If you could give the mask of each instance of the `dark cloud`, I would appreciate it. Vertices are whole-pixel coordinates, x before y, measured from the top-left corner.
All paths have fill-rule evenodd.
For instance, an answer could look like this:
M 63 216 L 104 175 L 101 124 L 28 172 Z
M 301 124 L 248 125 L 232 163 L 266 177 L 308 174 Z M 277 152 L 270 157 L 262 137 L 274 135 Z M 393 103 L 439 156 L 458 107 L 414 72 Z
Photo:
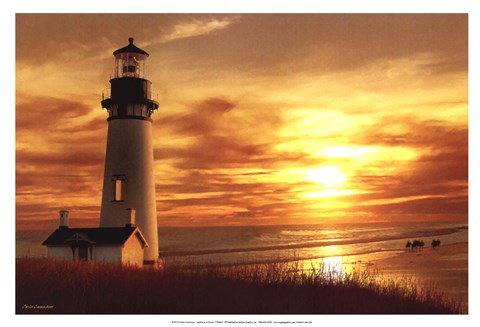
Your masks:
M 372 145 L 391 146 L 401 146 L 415 149 L 420 152 L 420 156 L 416 158 L 413 164 L 409 165 L 410 171 L 404 174 L 405 181 L 414 184 L 420 184 L 431 183 L 440 184 L 443 182 L 460 180 L 467 182 L 468 178 L 468 128 L 447 125 L 438 121 L 414 121 L 410 118 L 405 121 L 399 119 L 395 124 L 399 125 L 403 127 L 404 132 L 394 134 L 389 131 L 391 124 L 384 122 L 374 126 L 370 130 L 365 130 L 363 135 L 359 135 L 358 140 L 363 140 L 364 144 Z
M 107 124 L 105 119 L 91 119 L 85 117 L 91 113 L 91 108 L 81 102 L 45 96 L 22 96 L 22 101 L 17 103 L 16 114 L 16 207 L 17 217 L 37 219 L 44 219 L 49 216 L 56 215 L 58 210 L 64 208 L 70 209 L 77 206 L 78 214 L 85 218 L 98 216 L 98 206 L 96 215 L 88 202 L 100 203 L 101 195 L 101 188 Z M 82 207 L 72 201 L 72 199 L 81 199 Z M 51 204 L 54 197 L 56 204 Z
M 80 102 L 48 97 L 27 97 L 28 101 L 18 104 L 16 110 L 16 137 L 17 147 L 16 156 L 17 170 L 26 167 L 35 167 L 41 172 L 80 170 L 86 167 L 97 167 L 103 160 L 105 148 L 107 122 L 103 119 L 85 119 L 92 109 Z
M 415 214 L 452 214 L 467 215 L 468 209 L 468 128 L 447 125 L 439 121 L 417 121 L 412 118 L 403 118 L 390 123 L 386 119 L 360 135 L 357 139 L 369 145 L 379 145 L 387 147 L 396 146 L 407 147 L 419 152 L 419 156 L 411 161 L 403 169 L 401 161 L 396 162 L 395 157 L 391 158 L 390 166 L 398 165 L 399 170 L 395 175 L 383 176 L 370 176 L 359 173 L 352 182 L 360 187 L 364 184 L 371 193 L 352 196 L 353 203 L 361 203 L 366 201 L 367 205 L 353 206 L 350 211 L 365 210 L 378 214 Z M 396 127 L 402 126 L 402 132 L 389 132 L 394 123 Z M 381 204 L 382 200 L 388 201 L 392 199 L 400 199 L 400 203 Z M 368 204 L 368 200 L 378 200 L 380 204 L 372 205 Z M 407 199 L 410 197 L 426 197 L 421 199 Z
M 80 153 L 85 152 L 88 161 L 89 152 L 97 153 L 104 150 L 106 139 L 106 135 L 107 123 L 105 119 L 99 118 L 91 119 L 86 116 L 91 113 L 92 109 L 81 102 L 56 98 L 39 96 L 35 97 L 26 97 L 27 101 L 23 101 L 16 106 L 16 141 L 18 146 L 23 149 L 28 149 L 28 152 L 34 152 L 43 151 L 44 154 L 55 152 L 71 152 L 73 143 L 75 146 L 75 150 Z
M 76 169 L 66 166 L 48 167 L 53 169 L 49 170 L 40 167 L 35 171 L 22 171 L 17 169 L 16 176 L 16 194 L 19 196 L 26 196 L 34 194 L 38 195 L 40 194 L 49 196 L 56 195 L 54 196 L 62 195 L 66 196 L 75 195 L 82 195 L 88 198 L 92 197 L 92 194 L 97 194 L 101 188 L 101 185 L 103 180 L 99 170 L 94 171 L 90 174 L 85 174 L 85 170 Z M 56 171 L 72 172 L 68 175 L 60 173 L 56 174 Z
M 214 224 L 249 223 L 254 224 L 269 223 L 273 220 L 283 217 L 287 218 L 288 214 L 292 214 L 295 210 L 300 209 L 300 205 L 296 205 L 284 200 L 292 197 L 292 190 L 300 185 L 296 184 L 271 183 L 260 180 L 242 181 L 233 175 L 220 173 L 215 170 L 188 170 L 189 174 L 174 179 L 174 183 L 157 183 L 156 187 L 158 200 L 157 205 L 158 214 L 161 220 L 170 221 L 172 212 L 191 212 L 197 219 L 191 223 L 201 224 L 207 221 Z M 222 214 L 215 211 L 227 208 L 228 213 Z M 217 212 L 203 215 L 201 211 L 210 212 Z M 180 195 L 177 200 L 172 194 Z
M 189 107 L 189 112 L 185 114 L 170 115 L 156 119 L 156 124 L 180 134 L 187 135 L 211 135 L 216 133 L 222 128 L 221 123 L 222 115 L 229 112 L 237 105 L 230 101 L 218 97 L 214 97 L 193 103 Z
M 195 111 L 201 114 L 214 114 L 218 113 L 220 114 L 225 113 L 233 109 L 236 105 L 236 104 L 227 100 L 221 98 L 213 97 L 214 98 L 209 98 L 198 103 L 194 107 Z
M 59 210 L 63 210 L 66 209 L 70 211 L 69 225 L 73 227 L 98 227 L 100 205 L 96 206 L 83 205 L 79 206 L 72 204 L 74 203 L 60 202 L 60 201 L 55 204 L 46 204 L 42 202 L 35 203 L 21 202 L 17 201 L 16 206 L 16 212 L 21 213 L 21 217 L 17 215 L 16 228 L 18 230 L 26 229 L 31 230 L 40 230 L 44 229 L 50 232 L 59 226 Z
M 17 151 L 16 188 L 17 217 L 35 216 L 39 218 L 46 217 L 56 211 L 63 208 L 69 209 L 79 204 L 74 199 L 79 199 L 84 206 L 77 208 L 83 217 L 93 217 L 88 208 L 89 203 L 100 203 L 101 199 L 103 160 L 103 156 L 81 151 L 60 154 L 42 153 L 23 151 Z M 30 207 L 36 208 L 36 212 L 30 212 Z
M 97 168 L 103 165 L 104 158 L 104 154 L 100 153 L 92 153 L 88 151 L 82 151 L 81 147 L 73 149 L 69 152 L 63 153 L 51 153 L 45 152 L 41 153 L 22 150 L 17 151 L 16 156 L 17 165 L 44 168 L 41 170 L 55 171 L 59 172 L 59 176 L 63 176 L 62 172 L 64 173 L 71 172 L 72 169 L 80 170 L 84 167 L 90 167 Z
M 468 196 L 459 197 L 453 196 L 455 197 L 430 197 L 422 199 L 407 200 L 397 203 L 392 203 L 372 205 L 356 205 L 346 209 L 353 212 L 360 211 L 365 211 L 388 218 L 388 215 L 403 215 L 407 216 L 414 215 L 418 215 L 418 219 L 422 221 L 422 215 L 443 215 L 441 214 L 456 215 L 461 218 L 468 216 Z
M 102 185 L 101 172 L 97 170 L 90 173 L 85 174 L 85 170 L 74 166 L 64 165 L 39 165 L 35 166 L 35 171 L 27 170 L 23 171 L 17 167 L 16 178 L 16 212 L 21 224 L 33 228 L 39 228 L 43 226 L 42 220 L 54 221 L 54 227 L 58 222 L 58 211 L 62 209 L 70 210 L 73 216 L 82 218 L 80 223 L 83 224 L 90 218 L 97 218 L 94 225 L 98 225 L 99 210 L 101 199 L 101 191 Z M 65 173 L 56 173 L 57 171 Z
M 454 184 L 444 180 L 436 180 L 432 182 L 427 182 L 423 180 L 418 181 L 417 179 L 422 177 L 412 177 L 409 172 L 399 172 L 398 174 L 385 176 L 374 176 L 367 178 L 360 176 L 356 176 L 352 182 L 353 187 L 358 187 L 370 192 L 370 193 L 355 195 L 351 197 L 357 202 L 361 202 L 369 200 L 388 200 L 394 198 L 400 198 L 414 196 L 436 196 L 452 194 L 466 194 L 468 184 L 468 180 L 461 180 Z M 413 167 L 413 176 L 422 175 L 422 172 L 417 170 Z
M 188 157 L 181 163 L 177 166 L 184 169 L 191 168 L 209 169 L 207 168 L 222 168 L 235 166 L 239 167 L 251 163 L 260 163 L 267 153 L 268 145 L 262 144 L 246 144 L 227 136 L 216 136 L 210 135 L 201 137 L 191 146 L 188 152 Z
M 249 165 L 259 168 L 270 167 L 276 163 L 298 160 L 306 156 L 302 153 L 276 153 L 272 151 L 272 143 L 262 143 L 256 139 L 252 139 L 246 130 L 230 128 L 238 123 L 237 118 L 228 115 L 238 104 L 220 97 L 212 97 L 197 102 L 190 106 L 187 113 L 162 117 L 156 121 L 156 125 L 170 133 L 172 132 L 184 136 L 195 136 L 194 140 L 189 145 L 176 147 L 160 147 L 155 149 L 155 158 L 159 160 L 169 158 L 181 159 L 175 166 L 181 169 L 208 169 L 232 167 L 244 167 Z M 271 119 L 270 121 L 260 120 L 258 124 L 266 124 L 274 131 L 273 125 L 282 124 L 280 119 Z M 244 111 L 244 120 L 254 120 L 250 115 L 256 114 Z M 243 127 L 246 123 L 242 121 Z
M 92 109 L 83 103 L 78 101 L 64 99 L 45 96 L 38 96 L 30 97 L 22 96 L 22 101 L 16 105 L 16 129 L 20 132 L 23 130 L 37 130 L 43 132 L 47 132 L 59 128 L 64 129 L 77 119 L 89 113 Z
M 21 203 L 17 202 L 16 206 L 16 210 L 22 212 L 22 218 L 28 218 L 24 220 L 28 220 L 30 218 L 35 220 L 42 217 L 48 217 L 45 219 L 51 219 L 58 223 L 58 211 L 64 209 L 68 209 L 72 214 L 76 216 L 79 212 L 84 213 L 90 213 L 87 215 L 83 215 L 82 219 L 92 217 L 97 217 L 100 210 L 100 201 L 98 206 L 94 206 L 84 205 L 79 206 L 72 203 L 61 203 L 59 202 L 54 204 L 34 203 L 35 204 L 27 203 Z M 98 219 L 97 224 L 98 226 Z
M 451 149 L 460 147 L 463 152 L 468 143 L 468 129 L 463 126 L 452 125 L 440 120 L 419 120 L 411 116 L 396 116 L 393 120 L 392 117 L 384 117 L 378 122 L 365 128 L 362 133 L 356 136 L 357 142 L 370 145 L 399 146 L 405 146 L 419 148 Z M 396 130 L 402 130 L 397 132 L 391 132 Z
M 286 163 L 292 163 L 303 160 L 309 156 L 305 153 L 299 152 L 274 152 L 272 149 L 273 144 L 250 144 L 227 137 L 219 136 L 204 136 L 198 138 L 194 143 L 184 148 L 168 148 L 162 147 L 154 149 L 154 155 L 157 160 L 168 159 L 180 159 L 173 165 L 177 168 L 182 169 L 210 169 L 233 168 L 272 169 Z

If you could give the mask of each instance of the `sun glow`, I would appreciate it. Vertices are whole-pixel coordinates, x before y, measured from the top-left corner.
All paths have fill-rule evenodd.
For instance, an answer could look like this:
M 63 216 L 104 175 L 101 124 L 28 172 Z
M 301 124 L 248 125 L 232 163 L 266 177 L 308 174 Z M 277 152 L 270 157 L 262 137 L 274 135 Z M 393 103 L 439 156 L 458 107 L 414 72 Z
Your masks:
M 357 157 L 366 155 L 379 152 L 381 148 L 372 146 L 334 146 L 330 147 L 326 147 L 317 152 L 320 155 L 324 155 L 331 158 Z
M 341 172 L 340 168 L 333 166 L 326 166 L 306 171 L 306 179 L 322 184 L 326 187 L 340 187 L 347 179 L 346 175 L 342 172 Z
M 316 187 L 318 189 L 313 191 L 305 194 L 305 198 L 313 198 L 330 197 L 348 195 L 353 193 L 351 190 L 345 189 L 343 187 L 348 178 L 340 169 L 339 167 L 333 166 L 326 166 L 306 171 L 305 174 L 307 180 L 312 181 L 318 184 Z
M 311 198 L 330 197 L 337 196 L 350 195 L 354 193 L 350 190 L 332 189 L 330 190 L 326 190 L 314 192 L 310 192 L 306 194 L 305 193 L 305 198 Z
M 342 271 L 342 266 L 343 260 L 342 256 L 329 256 L 322 258 L 323 262 L 325 265 L 327 269 L 339 272 Z
M 346 273 L 351 273 L 353 270 L 353 266 L 349 262 L 348 257 L 342 256 L 341 250 L 338 246 L 334 245 L 327 246 L 318 248 L 319 252 L 318 253 L 319 257 L 315 260 L 310 262 L 311 266 L 315 267 L 322 266 L 331 278 L 340 279 L 344 277 Z

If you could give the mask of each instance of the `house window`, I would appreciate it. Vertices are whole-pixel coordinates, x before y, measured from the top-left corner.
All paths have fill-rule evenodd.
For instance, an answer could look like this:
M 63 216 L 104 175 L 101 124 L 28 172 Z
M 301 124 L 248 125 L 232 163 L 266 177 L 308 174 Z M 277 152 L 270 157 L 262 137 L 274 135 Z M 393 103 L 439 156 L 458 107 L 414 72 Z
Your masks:
M 112 179 L 113 179 L 114 186 L 113 199 L 114 202 L 119 202 L 124 201 L 125 193 L 125 175 L 114 175 Z

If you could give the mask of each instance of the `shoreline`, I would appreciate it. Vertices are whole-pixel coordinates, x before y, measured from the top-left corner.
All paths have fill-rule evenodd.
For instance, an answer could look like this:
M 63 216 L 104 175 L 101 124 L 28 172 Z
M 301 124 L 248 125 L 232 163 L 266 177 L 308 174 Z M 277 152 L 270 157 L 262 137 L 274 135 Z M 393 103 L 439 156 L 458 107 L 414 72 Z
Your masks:
M 462 303 L 463 306 L 468 307 L 468 243 L 459 243 L 455 244 L 443 245 L 437 248 L 425 248 L 421 250 L 406 251 L 390 257 L 371 261 L 371 266 L 380 271 L 383 276 L 387 278 L 402 278 L 406 277 L 415 280 L 420 287 L 427 288 L 432 287 L 438 291 L 451 298 Z
M 443 245 L 437 248 L 426 247 L 420 250 L 400 250 L 384 251 L 361 254 L 325 257 L 312 260 L 299 260 L 301 269 L 308 270 L 318 266 L 323 262 L 330 269 L 337 272 L 351 273 L 355 270 L 366 271 L 373 271 L 385 280 L 410 280 L 418 286 L 419 290 L 434 290 L 459 303 L 467 312 L 468 306 L 468 242 L 460 242 L 459 243 Z
M 437 248 L 426 247 L 419 250 L 408 250 L 404 249 L 388 250 L 351 255 L 330 256 L 321 258 L 299 258 L 295 260 L 287 259 L 283 260 L 273 259 L 267 262 L 245 262 L 233 264 L 210 263 L 206 265 L 216 267 L 247 266 L 263 265 L 271 263 L 298 263 L 299 270 L 310 270 L 325 264 L 327 268 L 335 271 L 348 273 L 357 270 L 373 271 L 379 274 L 384 280 L 411 280 L 420 290 L 434 290 L 459 303 L 467 310 L 468 306 L 468 243 L 463 241 L 458 243 L 442 245 Z M 193 268 L 197 265 L 189 265 Z

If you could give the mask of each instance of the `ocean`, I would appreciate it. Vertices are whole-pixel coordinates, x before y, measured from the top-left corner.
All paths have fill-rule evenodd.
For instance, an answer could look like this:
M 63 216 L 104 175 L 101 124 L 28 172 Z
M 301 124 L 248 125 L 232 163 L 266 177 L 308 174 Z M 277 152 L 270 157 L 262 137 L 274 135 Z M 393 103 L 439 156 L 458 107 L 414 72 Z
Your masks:
M 169 265 L 227 265 L 305 260 L 327 260 L 334 257 L 354 258 L 360 256 L 369 260 L 377 260 L 404 252 L 406 242 L 417 239 L 425 241 L 425 247 L 429 247 L 433 239 L 440 239 L 442 245 L 468 243 L 468 225 L 456 222 L 419 222 L 415 223 L 387 223 L 329 224 L 274 226 L 227 227 L 171 227 L 159 228 L 160 257 Z M 40 230 L 21 230 L 16 232 L 16 257 L 47 257 L 46 248 L 40 244 L 52 231 Z

